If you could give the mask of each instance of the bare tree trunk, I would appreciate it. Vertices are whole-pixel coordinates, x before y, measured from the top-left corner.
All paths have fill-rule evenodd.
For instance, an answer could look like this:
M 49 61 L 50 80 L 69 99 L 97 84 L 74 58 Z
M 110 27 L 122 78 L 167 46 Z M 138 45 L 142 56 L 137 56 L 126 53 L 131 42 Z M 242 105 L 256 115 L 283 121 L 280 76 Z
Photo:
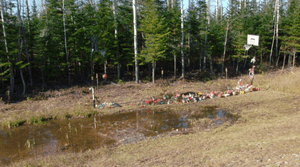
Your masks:
M 279 0 L 276 0 L 276 9 L 277 13 L 276 28 L 276 57 L 277 59 L 279 55 L 278 54 L 279 50 L 278 49 L 278 34 L 279 28 L 278 30 L 279 20 Z M 278 63 L 276 63 L 276 69 L 278 67 Z
M 176 52 L 173 50 L 174 62 L 174 76 L 175 80 L 177 76 L 176 71 L 177 73 L 176 62 Z M 174 49 L 176 47 L 172 48 Z M 175 40 L 174 39 L 174 41 L 175 41 Z M 174 43 L 174 45 L 175 45 L 175 44 Z
M 190 33 L 191 29 L 191 25 L 190 16 L 191 7 L 190 0 L 189 1 L 189 9 L 188 7 L 189 14 L 188 12 L 189 15 L 188 20 L 189 18 L 188 23 L 189 21 L 188 28 L 188 67 L 190 71 L 190 66 L 191 52 L 191 31 Z
M 213 58 L 211 54 L 209 55 L 210 61 L 210 73 L 213 74 Z M 217 9 L 216 14 L 218 11 L 218 0 L 216 0 L 216 11 Z
M 167 6 L 169 12 L 169 0 L 167 0 Z
M 217 21 L 218 19 L 218 0 L 216 0 L 216 4 L 215 15 Z
M 294 51 L 293 58 L 293 67 L 295 67 L 295 57 L 296 51 Z
M 237 74 L 239 66 L 239 59 L 236 58 L 237 60 L 236 73 Z
M 7 39 L 5 28 L 4 13 L 4 5 L 3 0 L 1 0 L 1 12 L 2 24 L 4 39 L 5 47 L 8 61 L 9 65 L 10 73 L 10 94 L 13 94 L 14 88 L 14 77 L 13 68 L 11 64 L 10 63 L 9 50 L 8 52 L 7 42 L 6 37 Z
M 152 79 L 154 85 L 155 83 L 155 73 L 156 63 L 153 59 L 152 66 Z
M 213 74 L 213 58 L 211 54 L 210 56 L 210 61 L 211 59 L 210 64 L 210 73 Z
M 65 25 L 65 11 L 64 4 L 64 0 L 63 1 L 63 19 L 64 33 L 65 47 L 66 61 L 67 65 L 66 69 L 67 67 L 68 82 L 69 85 L 71 85 L 71 82 L 69 68 L 68 59 L 67 44 L 66 30 Z
M 200 51 L 199 60 L 199 68 L 200 72 L 202 68 L 202 61 L 201 63 L 202 59 L 202 53 Z
M 279 56 L 278 55 L 276 62 L 276 67 L 278 67 L 279 60 Z
M 30 85 L 32 88 L 33 84 L 32 78 L 31 67 L 29 57 L 28 51 L 26 38 L 25 33 L 25 31 L 22 19 L 20 15 L 20 11 L 22 10 L 18 10 L 19 12 L 18 11 L 18 16 L 22 29 L 21 29 L 24 41 L 25 49 L 27 58 L 28 66 L 30 81 Z M 19 1 L 17 0 L 17 4 L 19 4 Z M 20 8 L 19 5 L 18 8 Z
M 270 70 L 271 62 L 272 55 L 273 51 L 274 41 L 275 37 L 276 27 L 274 27 L 273 39 L 272 42 L 270 56 L 269 60 L 269 64 L 268 71 Z M 273 24 L 275 20 L 275 18 L 277 5 L 276 5 L 275 6 L 273 17 Z M 279 0 L 276 0 L 276 3 L 277 4 L 277 1 Z
M 222 61 L 222 78 L 224 75 L 224 64 L 226 51 L 227 39 L 228 34 L 229 24 L 228 20 L 227 19 L 227 23 L 225 36 L 224 49 Z
M 20 61 L 20 55 L 19 54 L 21 53 L 22 43 L 20 48 L 20 44 L 20 37 L 19 39 L 20 35 L 20 33 L 21 29 L 20 31 L 21 28 L 19 24 L 18 36 L 19 34 L 18 41 L 18 51 L 17 56 L 19 63 Z M 26 86 L 23 75 L 22 68 L 20 68 L 20 74 L 23 86 L 23 89 L 22 96 L 25 94 Z M 19 8 L 18 9 L 19 11 Z
M 286 53 L 284 51 L 284 58 L 283 62 L 282 71 L 284 69 L 286 57 Z
M 26 12 L 28 24 L 28 32 L 30 32 L 30 20 L 29 11 L 28 0 L 26 0 Z
M 246 9 L 247 5 L 247 1 L 245 0 L 244 1 L 244 9 Z
M 221 20 L 223 20 L 223 11 L 222 0 L 221 1 L 221 8 L 220 6 L 221 10 L 220 8 L 221 12 L 220 10 L 221 14 L 220 12 Z
M 288 67 L 291 67 L 291 56 L 289 52 L 288 61 Z
M 181 0 L 181 31 L 182 35 L 181 42 L 181 47 L 182 63 L 182 79 L 184 79 L 184 27 L 183 12 L 183 0 Z
M 208 50 L 207 43 L 207 35 L 205 35 L 205 47 L 206 45 L 204 55 L 203 66 L 203 70 L 206 70 L 207 56 L 207 48 Z M 207 0 L 207 21 L 206 30 L 208 30 L 208 26 L 210 25 L 210 0 Z
M 118 62 L 117 67 L 117 71 L 118 79 L 120 79 L 120 63 L 119 56 L 120 58 L 119 53 L 119 47 L 118 36 L 117 21 L 117 14 L 116 7 L 116 3 L 115 1 L 117 0 L 113 0 L 113 13 L 114 17 L 115 29 L 115 36 L 117 44 L 117 64 Z
M 263 53 L 263 51 L 262 49 L 260 61 L 260 65 L 262 65 L 262 61 L 263 61 L 262 57 Z
M 240 0 L 239 3 L 239 10 L 241 10 L 242 0 Z
M 138 54 L 137 47 L 137 27 L 136 12 L 136 0 L 133 0 L 133 16 L 134 32 L 134 46 L 135 62 L 135 82 L 138 83 L 139 83 L 138 65 L 137 54 Z
M 257 11 L 260 11 L 260 0 L 258 0 L 257 5 Z

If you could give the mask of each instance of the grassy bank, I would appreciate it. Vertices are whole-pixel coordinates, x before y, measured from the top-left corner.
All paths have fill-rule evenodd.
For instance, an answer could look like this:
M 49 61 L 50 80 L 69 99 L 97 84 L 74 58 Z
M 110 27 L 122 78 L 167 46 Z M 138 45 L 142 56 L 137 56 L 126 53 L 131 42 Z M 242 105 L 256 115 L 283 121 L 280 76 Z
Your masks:
M 150 107 L 152 109 L 162 107 L 167 107 L 171 110 L 184 110 L 195 112 L 206 106 L 216 106 L 221 109 L 225 109 L 240 116 L 233 126 L 227 123 L 219 127 L 204 130 L 200 129 L 195 133 L 187 135 L 174 136 L 148 140 L 115 148 L 104 148 L 74 154 L 59 154 L 27 160 L 10 165 L 15 166 L 108 166 L 196 166 L 239 166 L 243 165 L 250 166 L 275 166 L 279 165 L 294 166 L 299 165 L 300 152 L 299 113 L 300 107 L 299 103 L 300 97 L 300 68 L 292 71 L 277 72 L 255 76 L 254 85 L 259 86 L 263 91 L 247 93 L 245 95 L 233 96 L 229 98 L 213 99 L 199 103 L 158 106 Z M 236 87 L 237 79 L 221 79 L 204 83 L 176 81 L 173 85 L 166 85 L 163 80 L 155 85 L 127 83 L 120 85 L 113 84 L 104 86 L 95 91 L 100 102 L 108 102 L 112 101 L 120 103 L 124 107 L 120 108 L 98 110 L 92 107 L 90 94 L 84 93 L 89 88 L 73 88 L 69 90 L 50 92 L 51 97 L 47 100 L 35 101 L 31 100 L 15 105 L 7 105 L 12 109 L 1 113 L 1 123 L 9 121 L 24 120 L 29 124 L 31 118 L 58 118 L 87 116 L 91 113 L 104 114 L 116 112 L 120 110 L 131 110 L 139 108 L 141 99 L 147 100 L 152 96 L 158 96 L 163 92 L 172 92 L 176 90 L 180 92 L 214 90 L 225 91 L 227 86 Z M 242 76 L 243 81 L 251 81 L 247 76 Z

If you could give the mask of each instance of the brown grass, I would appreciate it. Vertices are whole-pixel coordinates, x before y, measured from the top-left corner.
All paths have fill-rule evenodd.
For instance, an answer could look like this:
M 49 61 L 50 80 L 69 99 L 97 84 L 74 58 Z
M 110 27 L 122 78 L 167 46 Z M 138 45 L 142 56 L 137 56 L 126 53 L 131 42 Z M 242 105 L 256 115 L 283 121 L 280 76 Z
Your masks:
M 195 112 L 208 105 L 228 110 L 240 116 L 233 126 L 227 123 L 215 128 L 200 130 L 193 134 L 159 138 L 139 142 L 135 144 L 124 145 L 116 148 L 102 148 L 81 153 L 59 154 L 27 160 L 11 164 L 11 166 L 276 166 L 280 165 L 291 166 L 300 166 L 300 141 L 299 118 L 300 68 L 282 71 L 256 76 L 254 85 L 260 87 L 263 91 L 247 93 L 244 95 L 234 96 L 227 98 L 208 100 L 200 103 L 163 106 L 148 106 L 152 109 L 166 107 L 171 110 Z M 113 101 L 122 104 L 123 108 L 105 109 L 101 110 L 92 108 L 91 95 L 82 93 L 82 91 L 88 91 L 87 88 L 73 88 L 61 92 L 52 92 L 48 94 L 56 97 L 40 101 L 34 101 L 30 100 L 21 104 L 3 106 L 10 109 L 1 108 L 0 120 L 2 124 L 7 125 L 7 121 L 12 121 L 20 119 L 26 119 L 28 123 L 31 116 L 37 117 L 42 116 L 46 117 L 55 116 L 63 119 L 67 113 L 71 116 L 85 116 L 89 113 L 97 113 L 104 114 L 116 112 L 120 110 L 132 110 L 140 107 L 140 99 L 148 99 L 152 96 L 156 97 L 165 92 L 172 92 L 176 90 L 180 92 L 197 91 L 227 90 L 227 86 L 235 87 L 238 79 L 223 80 L 223 79 L 204 83 L 200 82 L 189 82 L 179 81 L 166 87 L 164 81 L 154 85 L 150 83 L 144 84 L 127 83 L 119 85 L 113 84 L 104 86 L 97 90 L 96 94 L 101 102 L 106 101 Z M 242 76 L 243 81 L 251 81 L 247 76 Z M 78 91 L 78 96 L 67 92 Z M 66 94 L 57 97 L 59 93 Z

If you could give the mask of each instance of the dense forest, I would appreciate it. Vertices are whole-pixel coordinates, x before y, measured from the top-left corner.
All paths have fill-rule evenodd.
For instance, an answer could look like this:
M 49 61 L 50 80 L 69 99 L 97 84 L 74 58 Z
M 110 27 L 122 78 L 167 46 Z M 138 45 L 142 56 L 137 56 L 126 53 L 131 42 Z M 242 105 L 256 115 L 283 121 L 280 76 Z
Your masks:
M 255 55 L 257 64 L 256 71 L 262 73 L 269 70 L 299 65 L 300 33 L 300 0 L 227 0 L 227 8 L 223 7 L 225 2 L 221 0 L 212 2 L 203 0 L 189 1 L 187 10 L 183 10 L 183 1 L 170 0 L 163 1 L 159 0 L 102 0 L 98 1 L 68 0 L 42 0 L 41 8 L 37 9 L 35 0 L 33 0 L 33 6 L 28 6 L 28 0 L 1 0 L 0 61 L 1 90 L 0 94 L 4 95 L 9 88 L 11 96 L 20 97 L 37 87 L 42 89 L 50 86 L 65 85 L 71 86 L 80 83 L 90 82 L 91 78 L 99 74 L 99 78 L 104 73 L 108 73 L 108 80 L 120 83 L 124 81 L 151 81 L 155 82 L 155 78 L 162 78 L 162 69 L 165 77 L 185 78 L 187 74 L 196 71 L 202 74 L 203 78 L 209 76 L 210 79 L 225 76 L 225 69 L 228 69 L 229 75 L 233 76 L 237 75 L 251 67 L 250 61 Z M 247 34 L 259 35 L 259 46 L 252 46 L 247 53 L 244 46 L 247 42 Z

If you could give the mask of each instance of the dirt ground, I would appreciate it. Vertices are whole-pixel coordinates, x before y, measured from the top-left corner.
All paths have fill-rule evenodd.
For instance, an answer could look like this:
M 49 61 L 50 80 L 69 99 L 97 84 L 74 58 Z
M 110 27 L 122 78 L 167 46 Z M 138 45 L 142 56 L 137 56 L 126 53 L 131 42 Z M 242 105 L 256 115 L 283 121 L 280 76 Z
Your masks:
M 183 104 L 146 106 L 142 108 L 156 109 L 163 108 L 178 111 L 183 110 L 191 112 L 196 112 L 207 106 L 212 106 L 229 111 L 239 116 L 238 120 L 233 124 L 226 123 L 219 127 L 204 129 L 195 127 L 196 133 L 151 139 L 132 144 L 122 145 L 115 148 L 102 148 L 79 153 L 58 154 L 26 160 L 10 164 L 12 166 L 300 166 L 300 135 L 299 106 L 300 95 L 300 69 L 296 68 L 291 70 L 273 72 L 268 74 L 255 76 L 254 86 L 262 89 L 261 91 L 251 92 L 241 95 L 218 99 L 211 99 L 203 102 Z M 239 78 L 243 79 L 243 85 L 250 82 L 249 76 L 243 76 L 232 79 L 221 79 L 205 82 L 187 82 L 183 81 L 169 82 L 165 80 L 158 80 L 156 84 L 147 83 L 139 84 L 132 83 L 118 84 L 110 84 L 103 86 L 96 90 L 97 103 L 108 102 L 116 102 L 124 107 L 116 108 L 96 109 L 92 107 L 91 96 L 88 87 L 74 88 L 52 92 L 47 92 L 40 96 L 46 100 L 30 100 L 18 104 L 1 106 L 0 121 L 5 128 L 16 121 L 25 120 L 27 124 L 34 118 L 46 118 L 83 117 L 91 113 L 98 114 L 108 114 L 120 111 L 130 111 L 141 107 L 141 100 L 145 101 L 153 97 L 160 97 L 165 93 L 175 93 L 175 91 L 182 93 L 191 91 L 195 92 L 225 91 L 228 85 L 231 89 L 236 86 Z

